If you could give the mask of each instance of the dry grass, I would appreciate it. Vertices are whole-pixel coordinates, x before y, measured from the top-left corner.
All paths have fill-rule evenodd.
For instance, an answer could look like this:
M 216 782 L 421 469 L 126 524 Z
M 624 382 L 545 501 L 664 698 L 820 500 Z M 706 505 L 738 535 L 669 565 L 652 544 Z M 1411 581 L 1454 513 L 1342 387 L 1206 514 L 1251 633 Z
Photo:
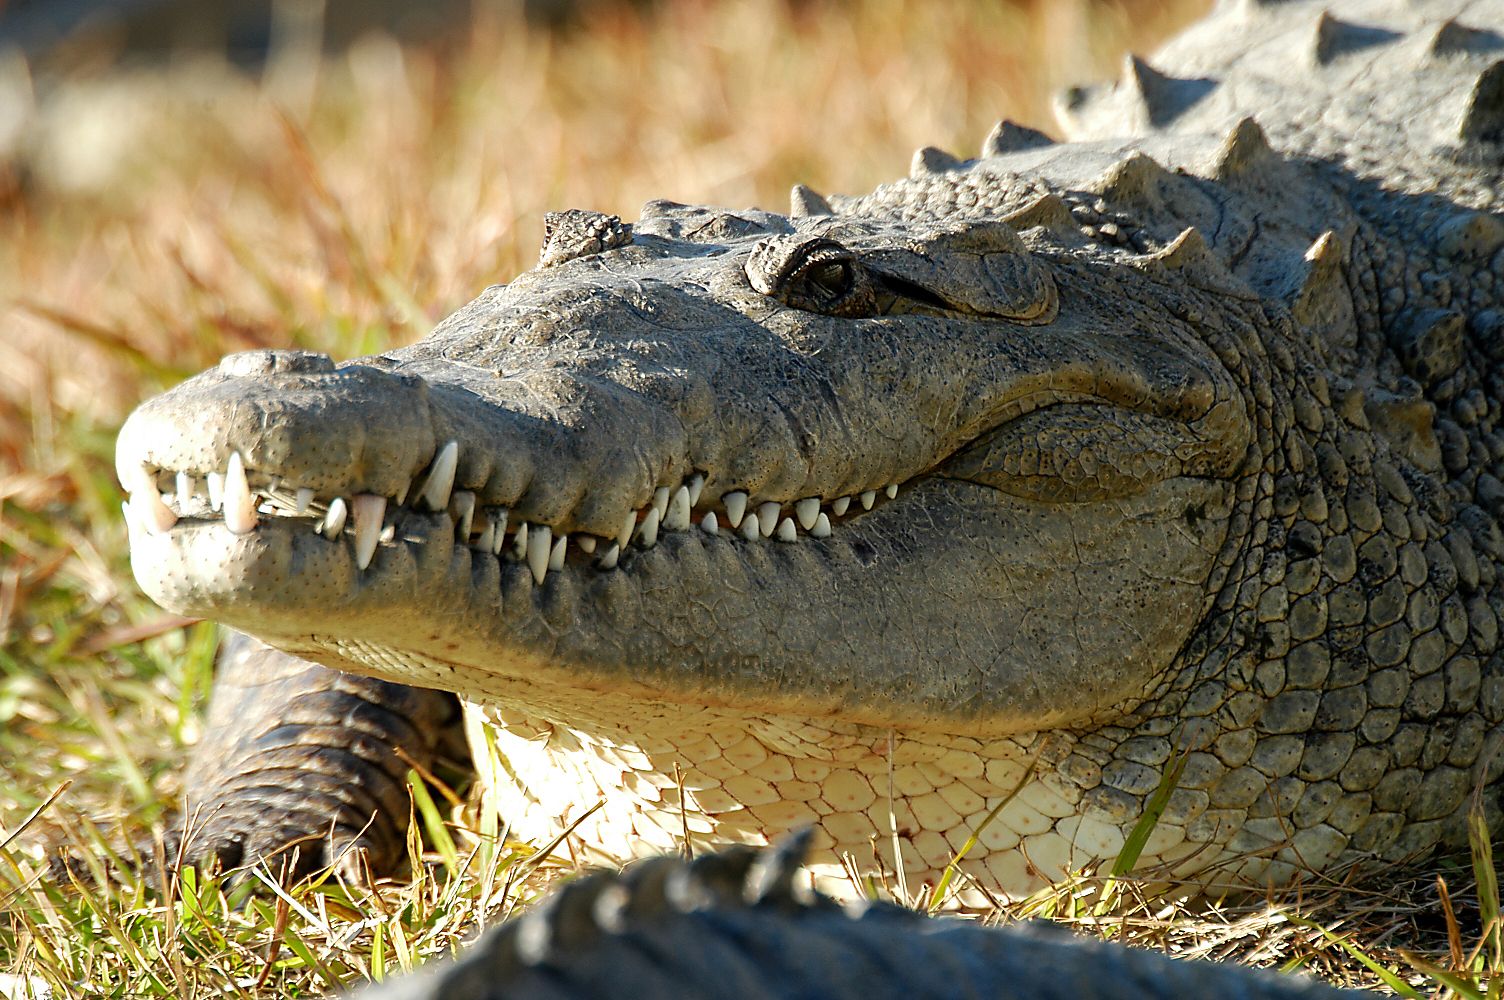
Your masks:
M 38 85 L 29 125 L 0 170 L 0 896 L 0 997 L 44 981 L 60 996 L 305 996 L 395 971 L 451 946 L 546 883 L 526 845 L 504 845 L 466 826 L 464 811 L 416 796 L 430 836 L 410 882 L 351 888 L 331 881 L 247 897 L 208 879 L 171 884 L 165 897 L 148 891 L 133 870 L 157 872 L 161 858 L 112 859 L 127 844 L 148 844 L 172 808 L 184 749 L 194 742 L 211 671 L 213 629 L 172 619 L 141 598 L 130 581 L 111 459 L 114 433 L 130 406 L 235 349 L 300 346 L 346 356 L 412 340 L 479 289 L 530 264 L 546 209 L 581 205 L 631 216 L 649 198 L 782 208 L 793 181 L 854 193 L 903 172 L 910 149 L 929 143 L 969 152 L 999 116 L 1049 128 L 1048 93 L 1063 80 L 1108 71 L 1124 48 L 1146 49 L 1200 6 L 947 5 L 891 0 L 848 5 L 701 1 L 599 10 L 578 30 L 554 37 L 502 16 L 483 17 L 444 46 L 408 50 L 376 37 L 323 61 L 278 52 L 261 81 L 204 60 L 144 71 L 116 66 L 106 53 L 84 53 L 77 71 Z M 1434 871 L 1410 885 L 1391 875 L 1380 890 L 1318 882 L 1270 907 L 1191 908 L 1146 893 L 1148 883 L 1087 880 L 1016 907 L 1109 927 L 1115 935 L 1201 955 L 1313 966 L 1332 977 L 1375 979 L 1300 918 L 1330 927 L 1387 957 L 1398 942 L 1465 964 L 1466 925 L 1451 940 L 1434 906 Z M 45 852 L 61 843 L 86 861 L 75 881 L 47 876 Z M 0 58 L 0 106 L 17 107 L 20 65 Z

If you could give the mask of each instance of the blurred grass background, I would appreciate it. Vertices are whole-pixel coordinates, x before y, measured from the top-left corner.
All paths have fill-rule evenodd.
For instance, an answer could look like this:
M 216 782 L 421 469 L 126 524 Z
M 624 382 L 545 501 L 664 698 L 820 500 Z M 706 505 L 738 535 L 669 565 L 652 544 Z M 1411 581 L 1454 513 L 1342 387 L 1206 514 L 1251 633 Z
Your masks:
M 132 874 L 105 871 L 110 851 L 142 840 L 169 815 L 211 677 L 213 629 L 174 620 L 142 599 L 130 579 L 112 464 L 113 435 L 130 407 L 233 350 L 300 346 L 346 357 L 413 340 L 487 284 L 505 280 L 534 261 L 545 210 L 582 206 L 632 217 L 649 198 L 784 210 L 792 183 L 855 194 L 905 172 L 912 149 L 933 144 L 970 156 L 999 117 L 1054 132 L 1049 96 L 1063 84 L 1113 76 L 1124 51 L 1145 52 L 1204 8 L 1204 0 L 1044 0 L 944 5 L 920 0 L 579 3 L 568 17 L 527 17 L 521 5 L 456 3 L 408 39 L 332 20 L 323 4 L 276 0 L 264 46 L 163 44 L 160 27 L 130 23 L 0 50 L 0 998 L 48 983 L 56 996 L 302 996 L 411 965 L 419 954 L 446 949 L 502 900 L 520 900 L 522 846 L 459 859 L 449 847 L 412 884 L 372 890 L 327 885 L 230 909 L 217 882 L 175 885 L 166 899 L 148 894 Z M 1322 933 L 1282 919 L 1230 934 L 1231 917 L 1185 950 L 1282 962 L 1311 960 Z M 46 852 L 60 843 L 86 855 L 95 886 L 46 876 Z M 1139 928 L 1164 944 L 1166 915 Z M 431 803 L 423 811 L 431 831 L 443 820 Z

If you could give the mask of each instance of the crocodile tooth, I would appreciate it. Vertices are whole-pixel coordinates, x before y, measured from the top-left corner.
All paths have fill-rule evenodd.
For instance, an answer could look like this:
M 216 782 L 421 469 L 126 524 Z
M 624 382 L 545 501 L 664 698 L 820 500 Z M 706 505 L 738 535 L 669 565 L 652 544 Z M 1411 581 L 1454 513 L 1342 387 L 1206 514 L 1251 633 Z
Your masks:
M 153 486 L 130 494 L 129 504 L 137 523 L 153 534 L 160 534 L 166 532 L 177 522 L 178 517 L 163 501 Z
M 129 496 L 129 502 L 139 516 L 137 522 L 157 534 L 170 529 L 177 520 L 177 515 L 163 500 L 156 486 L 155 477 L 148 473 L 144 467 L 137 467 L 135 475 L 127 477 L 130 481 L 121 480 Z
M 776 529 L 781 515 L 781 505 L 774 501 L 766 501 L 757 507 L 757 514 L 763 537 L 770 537 Z
M 472 529 L 476 498 L 474 493 L 469 491 L 453 491 L 449 505 L 449 511 L 456 519 L 456 537 L 460 543 L 464 543 L 468 539 Z
M 692 505 L 689 487 L 683 485 L 673 493 L 662 519 L 662 525 L 665 530 L 680 531 L 687 530 L 690 525 L 690 513 Z
M 723 495 L 722 502 L 726 510 L 728 523 L 731 528 L 737 528 L 741 523 L 746 512 L 748 497 L 747 493 L 742 491 L 732 491 Z
M 814 526 L 809 531 L 812 538 L 826 538 L 830 536 L 832 532 L 830 521 L 827 515 L 822 512 L 816 519 Z
M 706 533 L 713 536 L 718 535 L 718 523 L 716 515 L 713 511 L 708 511 L 700 522 L 700 527 Z
M 886 497 L 890 499 L 896 498 L 900 484 L 896 483 L 890 483 L 884 490 Z
M 624 548 L 630 541 L 637 524 L 637 516 L 636 511 L 629 510 L 625 514 L 616 539 L 618 546 Z
M 357 567 L 363 571 L 370 565 L 380 537 L 387 501 L 386 497 L 375 494 L 358 494 L 352 496 L 350 505 L 355 527 L 355 551 Z
M 621 549 L 618 543 L 613 542 L 605 551 L 597 563 L 598 568 L 605 570 L 615 569 L 618 563 Z
M 395 533 L 396 527 L 395 523 L 387 523 L 382 528 L 379 535 L 379 543 L 384 544 L 389 544 L 395 540 Z
M 651 507 L 659 513 L 660 522 L 666 513 L 670 497 L 670 489 L 666 486 L 662 486 L 655 489 Z
M 754 512 L 749 512 L 743 519 L 740 526 L 742 537 L 749 541 L 759 540 L 762 536 L 758 520 L 758 515 Z
M 327 511 L 318 529 L 327 539 L 337 537 L 343 530 L 347 518 L 348 510 L 346 501 L 342 498 L 336 497 L 330 503 Z
M 877 494 L 875 490 L 868 490 L 861 493 L 859 499 L 864 510 L 871 510 L 875 502 Z
M 239 453 L 231 454 L 226 470 L 224 486 L 224 520 L 227 527 L 232 533 L 243 534 L 253 530 L 258 522 L 255 500 L 248 487 L 243 461 Z
M 314 496 L 314 492 L 312 488 L 306 487 L 301 487 L 296 490 L 294 513 L 301 515 L 307 513 Z
M 180 510 L 186 510 L 186 506 L 193 494 L 193 478 L 186 472 L 180 471 L 175 474 L 175 495 Z
M 813 526 L 820 511 L 820 497 L 810 497 L 795 503 L 794 510 L 799 524 L 807 531 Z
M 454 481 L 458 457 L 458 446 L 456 441 L 448 441 L 441 449 L 433 461 L 429 472 L 419 492 L 419 497 L 434 511 L 447 510 Z
M 514 536 L 513 554 L 517 560 L 525 560 L 528 554 L 529 524 L 524 521 L 518 528 Z
M 700 473 L 695 473 L 689 480 L 687 484 L 689 491 L 690 507 L 698 506 L 702 494 L 705 481 L 705 476 Z
M 542 585 L 549 569 L 549 559 L 552 542 L 551 529 L 545 525 L 533 525 L 529 531 L 526 548 L 526 560 L 536 584 Z
M 781 542 L 790 543 L 797 541 L 797 534 L 795 523 L 791 517 L 784 517 L 777 527 L 775 534 L 776 539 Z
M 488 520 L 478 539 L 475 543 L 475 547 L 481 551 L 490 552 L 493 548 L 495 544 L 495 525 L 493 521 Z
M 206 475 L 206 486 L 212 512 L 217 512 L 222 510 L 224 489 L 224 474 L 217 472 L 211 472 Z
M 560 535 L 555 541 L 549 553 L 548 562 L 548 570 L 553 571 L 563 570 L 569 535 Z
M 661 518 L 657 506 L 652 506 L 639 526 L 638 537 L 639 544 L 645 548 L 651 548 L 656 544 Z
M 592 554 L 596 551 L 598 542 L 597 538 L 593 535 L 581 533 L 577 538 L 576 543 L 581 550 L 587 554 Z
M 491 516 L 491 521 L 494 531 L 491 546 L 492 555 L 499 555 L 505 543 L 505 535 L 508 527 L 509 511 L 505 506 L 492 509 Z
M 837 516 L 843 516 L 847 512 L 852 498 L 848 496 L 843 496 L 834 501 L 831 506 L 833 513 Z
M 411 485 L 411 482 L 404 482 L 399 489 L 393 498 L 392 498 L 396 505 L 400 506 L 405 505 Z

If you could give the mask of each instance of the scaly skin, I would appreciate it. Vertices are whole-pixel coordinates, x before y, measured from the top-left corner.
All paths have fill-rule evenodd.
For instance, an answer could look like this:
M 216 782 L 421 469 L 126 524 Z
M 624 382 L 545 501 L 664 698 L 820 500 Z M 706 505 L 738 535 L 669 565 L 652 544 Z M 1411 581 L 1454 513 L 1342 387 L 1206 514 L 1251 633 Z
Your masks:
M 203 739 L 196 748 L 185 782 L 183 813 L 169 841 L 168 859 L 182 855 L 196 861 L 211 859 L 227 870 L 260 858 L 293 878 L 340 862 L 350 874 L 392 871 L 406 856 L 405 830 L 409 809 L 405 777 L 410 766 L 432 771 L 438 759 L 464 752 L 459 735 L 459 707 L 453 695 L 336 671 L 285 654 L 234 632 L 223 645 Z
M 567 883 L 545 903 L 484 936 L 457 961 L 443 963 L 360 994 L 363 1000 L 569 1000 L 660 997 L 753 1000 L 817 996 L 825 1000 L 947 1000 L 958 997 L 1027 998 L 1031 1000 L 1178 1000 L 1187 996 L 1236 1000 L 1358 1000 L 1371 994 L 1337 990 L 1297 974 L 1283 975 L 1212 962 L 1174 960 L 1152 952 L 1079 937 L 1046 922 L 996 928 L 949 918 L 931 920 L 912 910 L 865 900 L 845 908 L 800 888 L 799 851 L 787 843 L 761 851 L 738 848 L 685 861 L 663 857 L 635 864 L 622 873 L 594 873 Z
M 1022 785 L 965 862 L 981 886 L 1018 893 L 1119 848 L 1172 759 L 1186 765 L 1142 857 L 1195 880 L 1281 881 L 1361 853 L 1398 857 L 1461 837 L 1465 801 L 1478 786 L 1493 817 L 1504 694 L 1498 649 L 1504 293 L 1504 62 L 1504 7 L 1360 3 L 1336 20 L 1300 3 L 1229 8 L 1166 50 L 1164 76 L 1135 61 L 1117 88 L 1070 97 L 1066 123 L 1090 140 L 1058 145 L 1011 125 L 996 130 L 975 162 L 921 150 L 911 177 L 857 199 L 795 191 L 793 217 L 652 203 L 632 227 L 589 212 L 554 217 L 538 268 L 484 293 L 415 346 L 349 363 L 284 351 L 238 355 L 138 410 L 121 433 L 118 471 L 131 493 L 133 565 L 143 588 L 167 608 L 221 619 L 291 653 L 330 666 L 461 693 L 508 761 L 484 776 L 517 833 L 547 840 L 604 797 L 578 834 L 601 857 L 617 860 L 676 841 L 758 843 L 801 822 L 817 826 L 816 873 L 842 875 L 841 852 L 871 872 L 931 880 L 997 802 Z M 774 539 L 731 527 L 745 496 L 779 524 Z M 225 516 L 201 496 L 204 476 L 226 470 Z M 1095 139 L 1105 121 L 1136 136 Z M 191 489 L 166 503 L 180 471 Z

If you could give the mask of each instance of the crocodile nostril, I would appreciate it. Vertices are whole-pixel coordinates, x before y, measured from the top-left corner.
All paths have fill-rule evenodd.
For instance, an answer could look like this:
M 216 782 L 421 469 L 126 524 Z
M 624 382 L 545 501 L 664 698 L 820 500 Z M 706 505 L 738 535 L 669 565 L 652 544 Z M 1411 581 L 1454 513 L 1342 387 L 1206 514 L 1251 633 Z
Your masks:
M 227 355 L 221 361 L 219 367 L 224 374 L 235 377 L 244 377 L 278 373 L 297 373 L 314 374 L 334 371 L 334 362 L 328 355 L 316 352 L 293 350 L 254 350 Z

